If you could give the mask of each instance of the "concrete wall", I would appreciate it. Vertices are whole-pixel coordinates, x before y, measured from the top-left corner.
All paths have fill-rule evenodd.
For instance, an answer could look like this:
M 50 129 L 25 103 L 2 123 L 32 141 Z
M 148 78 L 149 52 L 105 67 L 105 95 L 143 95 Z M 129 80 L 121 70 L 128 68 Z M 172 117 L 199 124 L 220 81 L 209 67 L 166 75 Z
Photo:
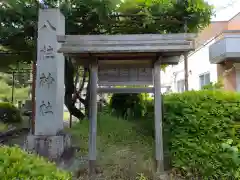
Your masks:
M 238 14 L 231 19 L 229 20 L 228 25 L 228 30 L 239 30 L 240 28 L 240 13 Z
M 201 46 L 205 44 L 211 39 L 219 34 L 223 31 L 228 29 L 228 22 L 226 21 L 215 21 L 213 22 L 200 33 L 199 34 L 197 38 L 196 39 L 196 43 L 197 49 L 201 47 Z
M 230 91 L 235 91 L 236 89 L 236 71 L 234 67 L 232 62 L 227 61 L 225 62 L 217 65 L 217 69 L 218 77 L 221 77 L 223 80 L 224 85 L 224 89 Z

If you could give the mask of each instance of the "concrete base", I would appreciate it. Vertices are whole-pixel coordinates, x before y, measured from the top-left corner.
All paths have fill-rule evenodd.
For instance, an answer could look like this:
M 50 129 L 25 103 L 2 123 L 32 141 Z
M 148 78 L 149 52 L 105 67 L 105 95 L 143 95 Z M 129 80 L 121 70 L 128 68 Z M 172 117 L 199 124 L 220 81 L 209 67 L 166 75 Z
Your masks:
M 60 158 L 62 156 L 63 152 L 71 147 L 71 138 L 69 135 L 65 135 L 47 136 L 42 136 L 28 135 L 25 144 L 25 149 L 28 151 L 39 154 L 41 156 L 43 156 L 48 158 L 51 160 L 56 160 Z

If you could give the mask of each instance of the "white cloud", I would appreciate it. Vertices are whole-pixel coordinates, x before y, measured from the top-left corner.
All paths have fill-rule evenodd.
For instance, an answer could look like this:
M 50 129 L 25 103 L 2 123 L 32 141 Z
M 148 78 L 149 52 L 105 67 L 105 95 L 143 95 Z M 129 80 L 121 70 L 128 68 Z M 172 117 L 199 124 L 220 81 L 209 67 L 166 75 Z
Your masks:
M 240 1 L 238 0 L 207 0 L 210 4 L 214 5 L 216 10 L 216 17 L 213 17 L 212 20 L 219 21 L 229 20 L 231 18 L 235 15 L 240 12 L 240 8 L 239 10 L 240 5 Z

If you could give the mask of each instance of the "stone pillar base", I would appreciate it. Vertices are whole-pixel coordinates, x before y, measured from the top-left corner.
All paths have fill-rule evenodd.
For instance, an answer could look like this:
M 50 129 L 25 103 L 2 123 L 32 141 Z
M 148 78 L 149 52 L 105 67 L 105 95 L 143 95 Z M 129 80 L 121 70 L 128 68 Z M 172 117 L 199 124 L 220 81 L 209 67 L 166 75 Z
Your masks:
M 26 150 L 48 158 L 51 160 L 58 160 L 62 155 L 64 151 L 71 147 L 71 137 L 68 135 L 62 135 L 50 136 L 46 136 L 40 135 L 42 136 L 28 135 L 24 147 Z

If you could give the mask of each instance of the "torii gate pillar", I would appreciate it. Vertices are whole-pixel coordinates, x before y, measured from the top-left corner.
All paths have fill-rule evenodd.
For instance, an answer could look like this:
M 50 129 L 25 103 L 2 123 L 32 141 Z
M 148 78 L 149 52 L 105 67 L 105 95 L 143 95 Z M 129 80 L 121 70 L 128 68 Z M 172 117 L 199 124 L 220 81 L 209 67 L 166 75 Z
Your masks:
M 154 83 L 154 109 L 155 131 L 155 147 L 156 165 L 156 169 L 157 173 L 161 173 L 160 174 L 164 172 L 164 161 L 163 142 L 163 138 L 162 119 L 162 103 L 161 84 L 161 76 L 160 78 L 161 72 L 161 56 L 158 60 L 158 61 L 155 62 L 153 71 L 154 71 L 153 75 Z
M 95 59 L 91 62 L 90 67 L 90 108 L 90 116 L 89 121 L 90 119 L 89 125 L 90 123 L 89 132 L 89 179 L 95 179 L 96 163 L 97 149 L 96 145 L 97 131 L 97 94 L 98 72 L 98 65 L 97 58 L 95 61 Z

